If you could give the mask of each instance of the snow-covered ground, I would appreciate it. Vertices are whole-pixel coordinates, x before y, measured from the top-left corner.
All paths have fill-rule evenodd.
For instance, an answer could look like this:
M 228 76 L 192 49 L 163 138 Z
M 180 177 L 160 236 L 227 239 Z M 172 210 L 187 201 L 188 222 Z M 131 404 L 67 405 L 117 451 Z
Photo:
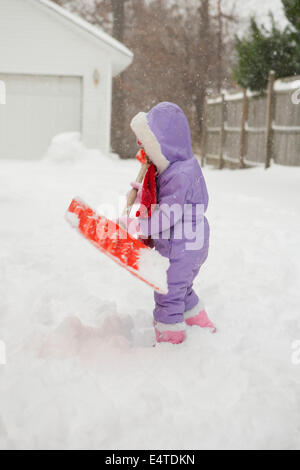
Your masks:
M 180 449 L 241 448 L 300 448 L 300 365 L 296 365 L 297 353 L 291 345 L 300 338 L 300 270 L 299 247 L 300 221 L 300 168 L 273 167 L 268 173 L 261 169 L 237 171 L 205 169 L 211 200 L 209 212 L 212 234 L 210 257 L 195 286 L 206 302 L 208 312 L 219 328 L 217 336 L 197 329 L 189 329 L 187 342 L 179 346 L 163 345 L 153 348 L 152 315 L 153 302 L 151 290 L 99 253 L 68 226 L 64 219 L 64 212 L 73 196 L 80 195 L 96 207 L 105 202 L 117 203 L 119 194 L 125 193 L 138 168 L 135 161 L 123 161 L 91 153 L 73 162 L 16 162 L 0 161 L 0 339 L 6 343 L 7 364 L 0 366 L 0 449 L 7 449 L 109 449 L 166 448 Z

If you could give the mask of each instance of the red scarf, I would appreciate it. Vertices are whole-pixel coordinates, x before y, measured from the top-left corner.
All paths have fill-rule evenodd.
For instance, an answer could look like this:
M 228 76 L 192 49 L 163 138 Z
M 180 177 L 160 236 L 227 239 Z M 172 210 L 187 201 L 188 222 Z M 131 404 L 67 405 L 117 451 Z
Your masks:
M 137 211 L 136 216 L 142 218 L 150 218 L 157 203 L 156 175 L 157 171 L 155 165 L 151 164 L 148 169 L 143 182 L 142 191 L 141 206 L 139 210 Z

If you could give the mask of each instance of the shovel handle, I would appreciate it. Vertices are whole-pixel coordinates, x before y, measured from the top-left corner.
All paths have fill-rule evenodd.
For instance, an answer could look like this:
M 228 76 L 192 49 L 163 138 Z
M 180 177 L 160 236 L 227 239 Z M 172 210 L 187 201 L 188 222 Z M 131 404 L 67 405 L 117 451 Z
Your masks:
M 129 192 L 126 205 L 122 215 L 126 215 L 129 217 L 131 212 L 132 206 L 133 206 L 137 198 L 138 190 L 134 188 Z M 143 181 L 149 166 L 149 164 L 147 163 L 142 165 L 135 182 L 141 184 Z

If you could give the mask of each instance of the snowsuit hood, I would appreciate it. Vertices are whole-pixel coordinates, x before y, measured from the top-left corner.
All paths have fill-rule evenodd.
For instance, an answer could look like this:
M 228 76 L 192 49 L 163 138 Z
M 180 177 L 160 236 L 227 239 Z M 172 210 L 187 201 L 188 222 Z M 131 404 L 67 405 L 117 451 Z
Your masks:
M 131 123 L 131 127 L 137 138 L 143 145 L 147 154 L 151 160 L 156 166 L 160 174 L 164 172 L 170 165 L 178 161 L 184 161 L 193 158 L 193 154 L 191 142 L 191 134 L 189 124 L 185 115 L 181 108 L 174 103 L 164 102 L 157 105 L 147 114 L 142 112 L 137 114 L 133 119 Z

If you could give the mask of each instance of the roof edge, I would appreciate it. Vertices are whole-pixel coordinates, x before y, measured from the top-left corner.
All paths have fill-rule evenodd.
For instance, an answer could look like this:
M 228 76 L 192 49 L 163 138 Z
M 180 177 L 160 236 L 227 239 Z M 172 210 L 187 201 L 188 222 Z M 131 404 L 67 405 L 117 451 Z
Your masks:
M 130 59 L 133 59 L 134 55 L 126 46 L 108 34 L 101 29 L 91 24 L 87 21 L 82 18 L 78 15 L 70 12 L 64 8 L 56 4 L 49 0 L 30 0 L 30 1 L 55 12 L 63 17 L 68 20 L 76 26 L 84 30 L 93 36 L 97 39 L 104 43 L 109 47 L 112 48 Z

